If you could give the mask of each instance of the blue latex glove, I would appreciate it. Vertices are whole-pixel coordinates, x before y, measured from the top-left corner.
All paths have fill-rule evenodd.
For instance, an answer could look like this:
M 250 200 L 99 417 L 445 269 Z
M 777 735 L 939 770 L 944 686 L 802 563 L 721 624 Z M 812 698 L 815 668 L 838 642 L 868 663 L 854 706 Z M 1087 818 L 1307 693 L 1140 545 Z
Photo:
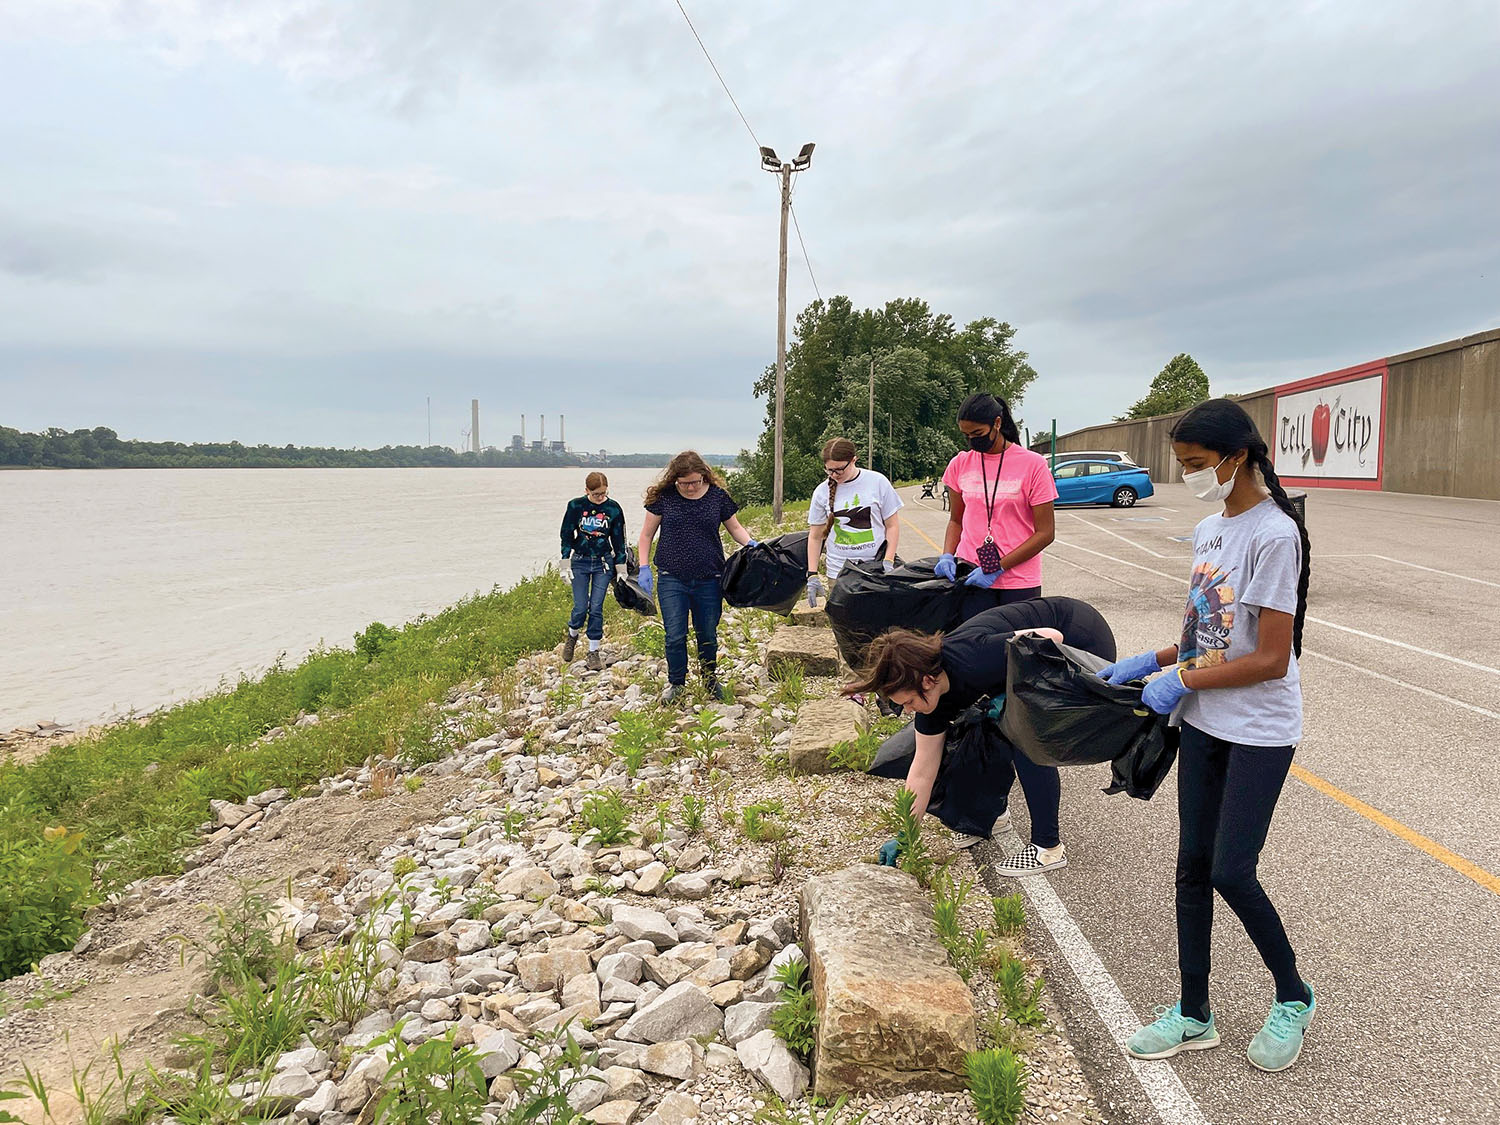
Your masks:
M 954 555 L 950 553 L 943 553 L 934 567 L 934 574 L 951 582 L 956 582 L 956 561 Z
M 895 568 L 895 564 L 891 559 L 886 559 L 881 561 L 884 574 L 889 574 L 893 572 Z
M 976 567 L 964 580 L 963 585 L 969 587 L 990 587 L 996 578 L 1004 572 L 1003 568 L 995 572 L 986 572 Z
M 1151 680 L 1143 691 L 1143 702 L 1154 711 L 1160 714 L 1169 714 L 1176 706 L 1192 689 L 1183 683 L 1180 666 L 1175 666 L 1163 675 Z
M 809 608 L 816 608 L 819 598 L 823 596 L 823 588 L 820 576 L 816 575 L 809 575 L 807 582 L 807 600 Z
M 747 548 L 759 546 L 759 541 L 755 539 L 751 538 L 746 543 L 744 546 Z
M 891 839 L 882 845 L 878 852 L 878 862 L 880 866 L 895 867 L 900 851 L 898 841 Z
M 641 564 L 638 576 L 638 582 L 642 590 L 649 595 L 653 593 L 653 572 L 651 564 Z
M 1160 669 L 1155 651 L 1148 651 L 1113 663 L 1100 670 L 1097 674 L 1111 684 L 1122 684 L 1132 681 L 1143 680 Z

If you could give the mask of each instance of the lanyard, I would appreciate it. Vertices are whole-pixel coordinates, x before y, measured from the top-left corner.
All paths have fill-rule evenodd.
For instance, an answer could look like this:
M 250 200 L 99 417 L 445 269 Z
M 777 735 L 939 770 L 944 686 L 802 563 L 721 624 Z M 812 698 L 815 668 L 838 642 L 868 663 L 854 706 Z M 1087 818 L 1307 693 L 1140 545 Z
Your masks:
M 980 453 L 981 461 L 982 484 L 985 500 L 987 521 L 986 528 L 986 542 L 993 542 L 993 537 L 990 533 L 993 520 L 993 510 L 998 497 L 998 488 L 1003 470 L 1003 463 L 1005 454 L 1011 443 L 1007 440 L 1001 451 L 994 491 L 990 492 L 983 458 L 986 454 Z

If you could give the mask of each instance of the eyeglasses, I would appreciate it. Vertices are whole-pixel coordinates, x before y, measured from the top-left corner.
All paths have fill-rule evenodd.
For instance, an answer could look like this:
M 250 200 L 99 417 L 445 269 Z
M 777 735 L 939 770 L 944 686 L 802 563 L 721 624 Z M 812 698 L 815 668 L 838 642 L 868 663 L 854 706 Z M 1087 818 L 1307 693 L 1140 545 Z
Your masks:
M 604 500 L 607 496 L 607 489 L 601 489 L 594 491 L 587 492 L 588 498 L 596 500 Z
M 686 488 L 690 489 L 700 487 L 707 483 L 701 476 L 693 479 L 681 478 L 677 479 L 676 484 L 679 488 Z
M 852 460 L 850 461 L 831 469 L 825 467 L 825 473 L 828 478 L 836 478 L 844 472 L 848 470 L 852 464 Z

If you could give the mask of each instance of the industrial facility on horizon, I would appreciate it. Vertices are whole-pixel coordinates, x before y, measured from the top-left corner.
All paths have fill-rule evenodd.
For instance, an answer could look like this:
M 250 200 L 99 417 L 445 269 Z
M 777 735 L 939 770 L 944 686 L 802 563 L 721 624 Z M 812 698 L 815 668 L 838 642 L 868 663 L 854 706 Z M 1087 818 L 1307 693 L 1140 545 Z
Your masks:
M 548 442 L 546 432 L 546 415 L 540 415 L 539 436 L 528 443 L 526 435 L 526 417 L 523 413 L 520 417 L 520 432 L 511 436 L 509 444 L 502 451 L 517 454 L 563 456 L 571 454 L 565 439 L 565 415 L 558 414 L 558 434 L 556 440 Z M 487 450 L 497 450 L 495 446 L 483 446 L 480 436 L 479 399 L 471 399 L 471 428 L 465 435 L 469 453 L 479 454 Z M 603 449 L 596 451 L 580 451 L 571 455 L 585 462 L 608 460 L 608 451 Z

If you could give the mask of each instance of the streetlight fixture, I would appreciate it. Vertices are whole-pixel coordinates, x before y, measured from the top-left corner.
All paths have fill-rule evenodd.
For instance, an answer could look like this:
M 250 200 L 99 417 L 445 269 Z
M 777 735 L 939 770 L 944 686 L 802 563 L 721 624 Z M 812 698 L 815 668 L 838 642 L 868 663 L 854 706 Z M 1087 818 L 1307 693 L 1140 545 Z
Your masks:
M 786 318 L 787 243 L 791 192 L 791 178 L 794 173 L 809 169 L 815 144 L 810 142 L 803 145 L 797 156 L 789 162 L 781 160 L 771 147 L 760 146 L 761 169 L 781 176 L 781 194 L 778 289 L 777 365 L 774 412 L 773 519 L 779 525 L 783 512 L 783 493 L 784 459 L 783 454 Z

